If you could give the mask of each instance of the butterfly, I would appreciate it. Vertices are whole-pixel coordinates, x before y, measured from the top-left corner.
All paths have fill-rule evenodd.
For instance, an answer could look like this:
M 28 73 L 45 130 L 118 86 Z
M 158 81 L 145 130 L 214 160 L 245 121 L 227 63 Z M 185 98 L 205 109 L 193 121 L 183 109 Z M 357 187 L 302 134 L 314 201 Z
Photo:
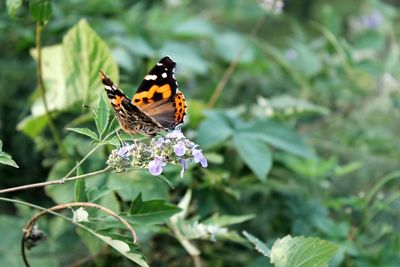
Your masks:
M 158 132 L 163 131 L 174 130 L 178 125 L 182 124 L 186 113 L 186 103 L 184 95 L 178 89 L 178 85 L 175 79 L 174 74 L 176 63 L 168 56 L 161 59 L 149 72 L 144 78 L 137 90 L 131 101 L 111 80 L 103 71 L 100 71 L 100 77 L 109 98 L 114 109 L 116 117 L 123 130 L 130 134 L 135 134 L 139 133 L 154 137 Z

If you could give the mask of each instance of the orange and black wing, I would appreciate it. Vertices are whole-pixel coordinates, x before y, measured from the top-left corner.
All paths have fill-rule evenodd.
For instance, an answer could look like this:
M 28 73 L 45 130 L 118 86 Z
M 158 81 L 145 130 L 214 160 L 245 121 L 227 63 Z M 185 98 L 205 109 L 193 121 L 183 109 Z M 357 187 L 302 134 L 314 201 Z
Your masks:
M 156 121 L 164 127 L 168 129 L 174 129 L 175 127 L 183 122 L 186 111 L 186 104 L 184 96 L 178 89 L 178 85 L 174 76 L 174 72 L 176 64 L 170 57 L 166 56 L 157 63 L 144 78 L 133 97 L 132 103 L 137 106 Z

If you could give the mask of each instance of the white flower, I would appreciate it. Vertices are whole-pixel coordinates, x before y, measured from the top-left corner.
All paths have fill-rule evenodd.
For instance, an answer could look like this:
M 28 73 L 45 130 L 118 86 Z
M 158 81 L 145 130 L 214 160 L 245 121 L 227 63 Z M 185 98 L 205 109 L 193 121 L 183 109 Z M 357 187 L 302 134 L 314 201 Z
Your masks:
M 73 212 L 73 221 L 74 223 L 83 222 L 89 222 L 88 217 L 89 215 L 87 211 L 82 207 L 80 207 L 80 208 Z

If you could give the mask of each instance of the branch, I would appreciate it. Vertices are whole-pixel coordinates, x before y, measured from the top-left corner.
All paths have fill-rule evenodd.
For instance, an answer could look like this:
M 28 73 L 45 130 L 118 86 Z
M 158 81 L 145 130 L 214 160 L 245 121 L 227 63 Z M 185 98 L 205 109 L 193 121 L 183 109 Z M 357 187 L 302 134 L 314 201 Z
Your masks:
M 80 179 L 86 178 L 107 172 L 110 168 L 110 167 L 103 168 L 105 169 L 81 175 L 74 176 L 72 177 L 49 181 L 37 183 L 30 184 L 16 187 L 9 188 L 1 190 L 0 189 L 0 194 L 5 193 L 34 188 L 40 187 L 44 187 L 50 185 L 59 184 L 63 184 L 66 182 L 72 181 Z
M 250 34 L 248 41 L 243 44 L 238 51 L 235 57 L 231 62 L 227 69 L 225 71 L 222 77 L 219 81 L 207 105 L 208 108 L 213 108 L 216 103 L 222 93 L 222 92 L 237 66 L 241 57 L 245 51 L 249 44 L 251 39 L 255 37 L 258 33 L 263 23 L 267 16 L 268 15 L 263 15 L 256 24 L 253 28 Z
M 42 99 L 46 115 L 48 122 L 49 128 L 52 134 L 54 139 L 62 154 L 66 154 L 65 150 L 60 137 L 57 131 L 53 121 L 50 114 L 47 101 L 46 98 L 46 90 L 42 72 L 42 55 L 41 38 L 42 26 L 40 22 L 36 22 L 36 41 L 37 61 L 37 79 L 41 97 Z

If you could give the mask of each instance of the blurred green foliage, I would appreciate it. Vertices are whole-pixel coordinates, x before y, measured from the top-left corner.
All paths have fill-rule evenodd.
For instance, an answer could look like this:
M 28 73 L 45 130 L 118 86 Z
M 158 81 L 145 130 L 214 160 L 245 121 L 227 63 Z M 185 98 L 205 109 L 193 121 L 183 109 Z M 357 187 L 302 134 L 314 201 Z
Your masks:
M 145 261 L 151 266 L 191 266 L 198 252 L 204 266 L 270 266 L 265 257 L 277 238 L 286 241 L 273 245 L 284 251 L 289 246 L 303 246 L 320 238 L 331 242 L 320 245 L 333 253 L 332 243 L 339 247 L 329 266 L 397 266 L 400 261 L 399 201 L 400 115 L 400 81 L 399 12 L 400 2 L 396 0 L 318 0 L 286 1 L 281 14 L 266 14 L 257 1 L 247 0 L 200 1 L 178 0 L 153 1 L 103 0 L 82 1 L 8 0 L 0 3 L 0 141 L 0 162 L 20 168 L 0 165 L 0 187 L 4 188 L 62 178 L 97 145 L 102 144 L 79 169 L 80 174 L 104 169 L 108 155 L 119 139 L 105 139 L 117 125 L 114 119 L 101 112 L 108 109 L 101 97 L 104 93 L 97 73 L 102 68 L 130 96 L 151 66 L 164 55 L 171 55 L 177 63 L 176 77 L 188 103 L 189 119 L 183 128 L 186 135 L 199 143 L 209 162 L 207 170 L 192 165 L 181 179 L 179 166 L 167 166 L 165 176 L 174 187 L 144 171 L 136 171 L 119 174 L 103 173 L 79 183 L 68 183 L 3 195 L 46 207 L 67 202 L 85 200 L 102 205 L 120 214 L 136 229 L 140 240 L 140 247 L 121 234 L 122 226 L 100 212 L 89 210 L 91 221 L 84 226 L 95 230 L 98 239 L 67 221 L 49 215 L 38 223 L 47 235 L 47 240 L 27 253 L 33 266 L 64 266 L 75 263 L 79 266 L 130 266 L 129 261 L 99 241 L 104 240 L 127 257 L 135 257 L 135 262 Z M 0 266 L 23 266 L 19 250 L 21 230 L 26 222 L 36 211 L 24 206 L 1 202 L 0 228 L 4 234 L 0 242 Z M 49 130 L 47 117 L 36 79 L 35 22 L 43 23 L 42 40 L 43 75 L 50 114 L 62 139 L 63 153 Z M 229 65 L 237 60 L 237 64 L 215 106 L 208 108 L 209 101 Z M 132 248 L 129 256 L 113 240 L 122 240 Z M 251 33 L 263 16 L 267 16 L 256 36 Z M 286 253 L 290 262 L 302 255 Z M 312 239 L 284 237 L 288 235 L 312 237 Z M 262 254 L 252 249 L 253 244 Z

